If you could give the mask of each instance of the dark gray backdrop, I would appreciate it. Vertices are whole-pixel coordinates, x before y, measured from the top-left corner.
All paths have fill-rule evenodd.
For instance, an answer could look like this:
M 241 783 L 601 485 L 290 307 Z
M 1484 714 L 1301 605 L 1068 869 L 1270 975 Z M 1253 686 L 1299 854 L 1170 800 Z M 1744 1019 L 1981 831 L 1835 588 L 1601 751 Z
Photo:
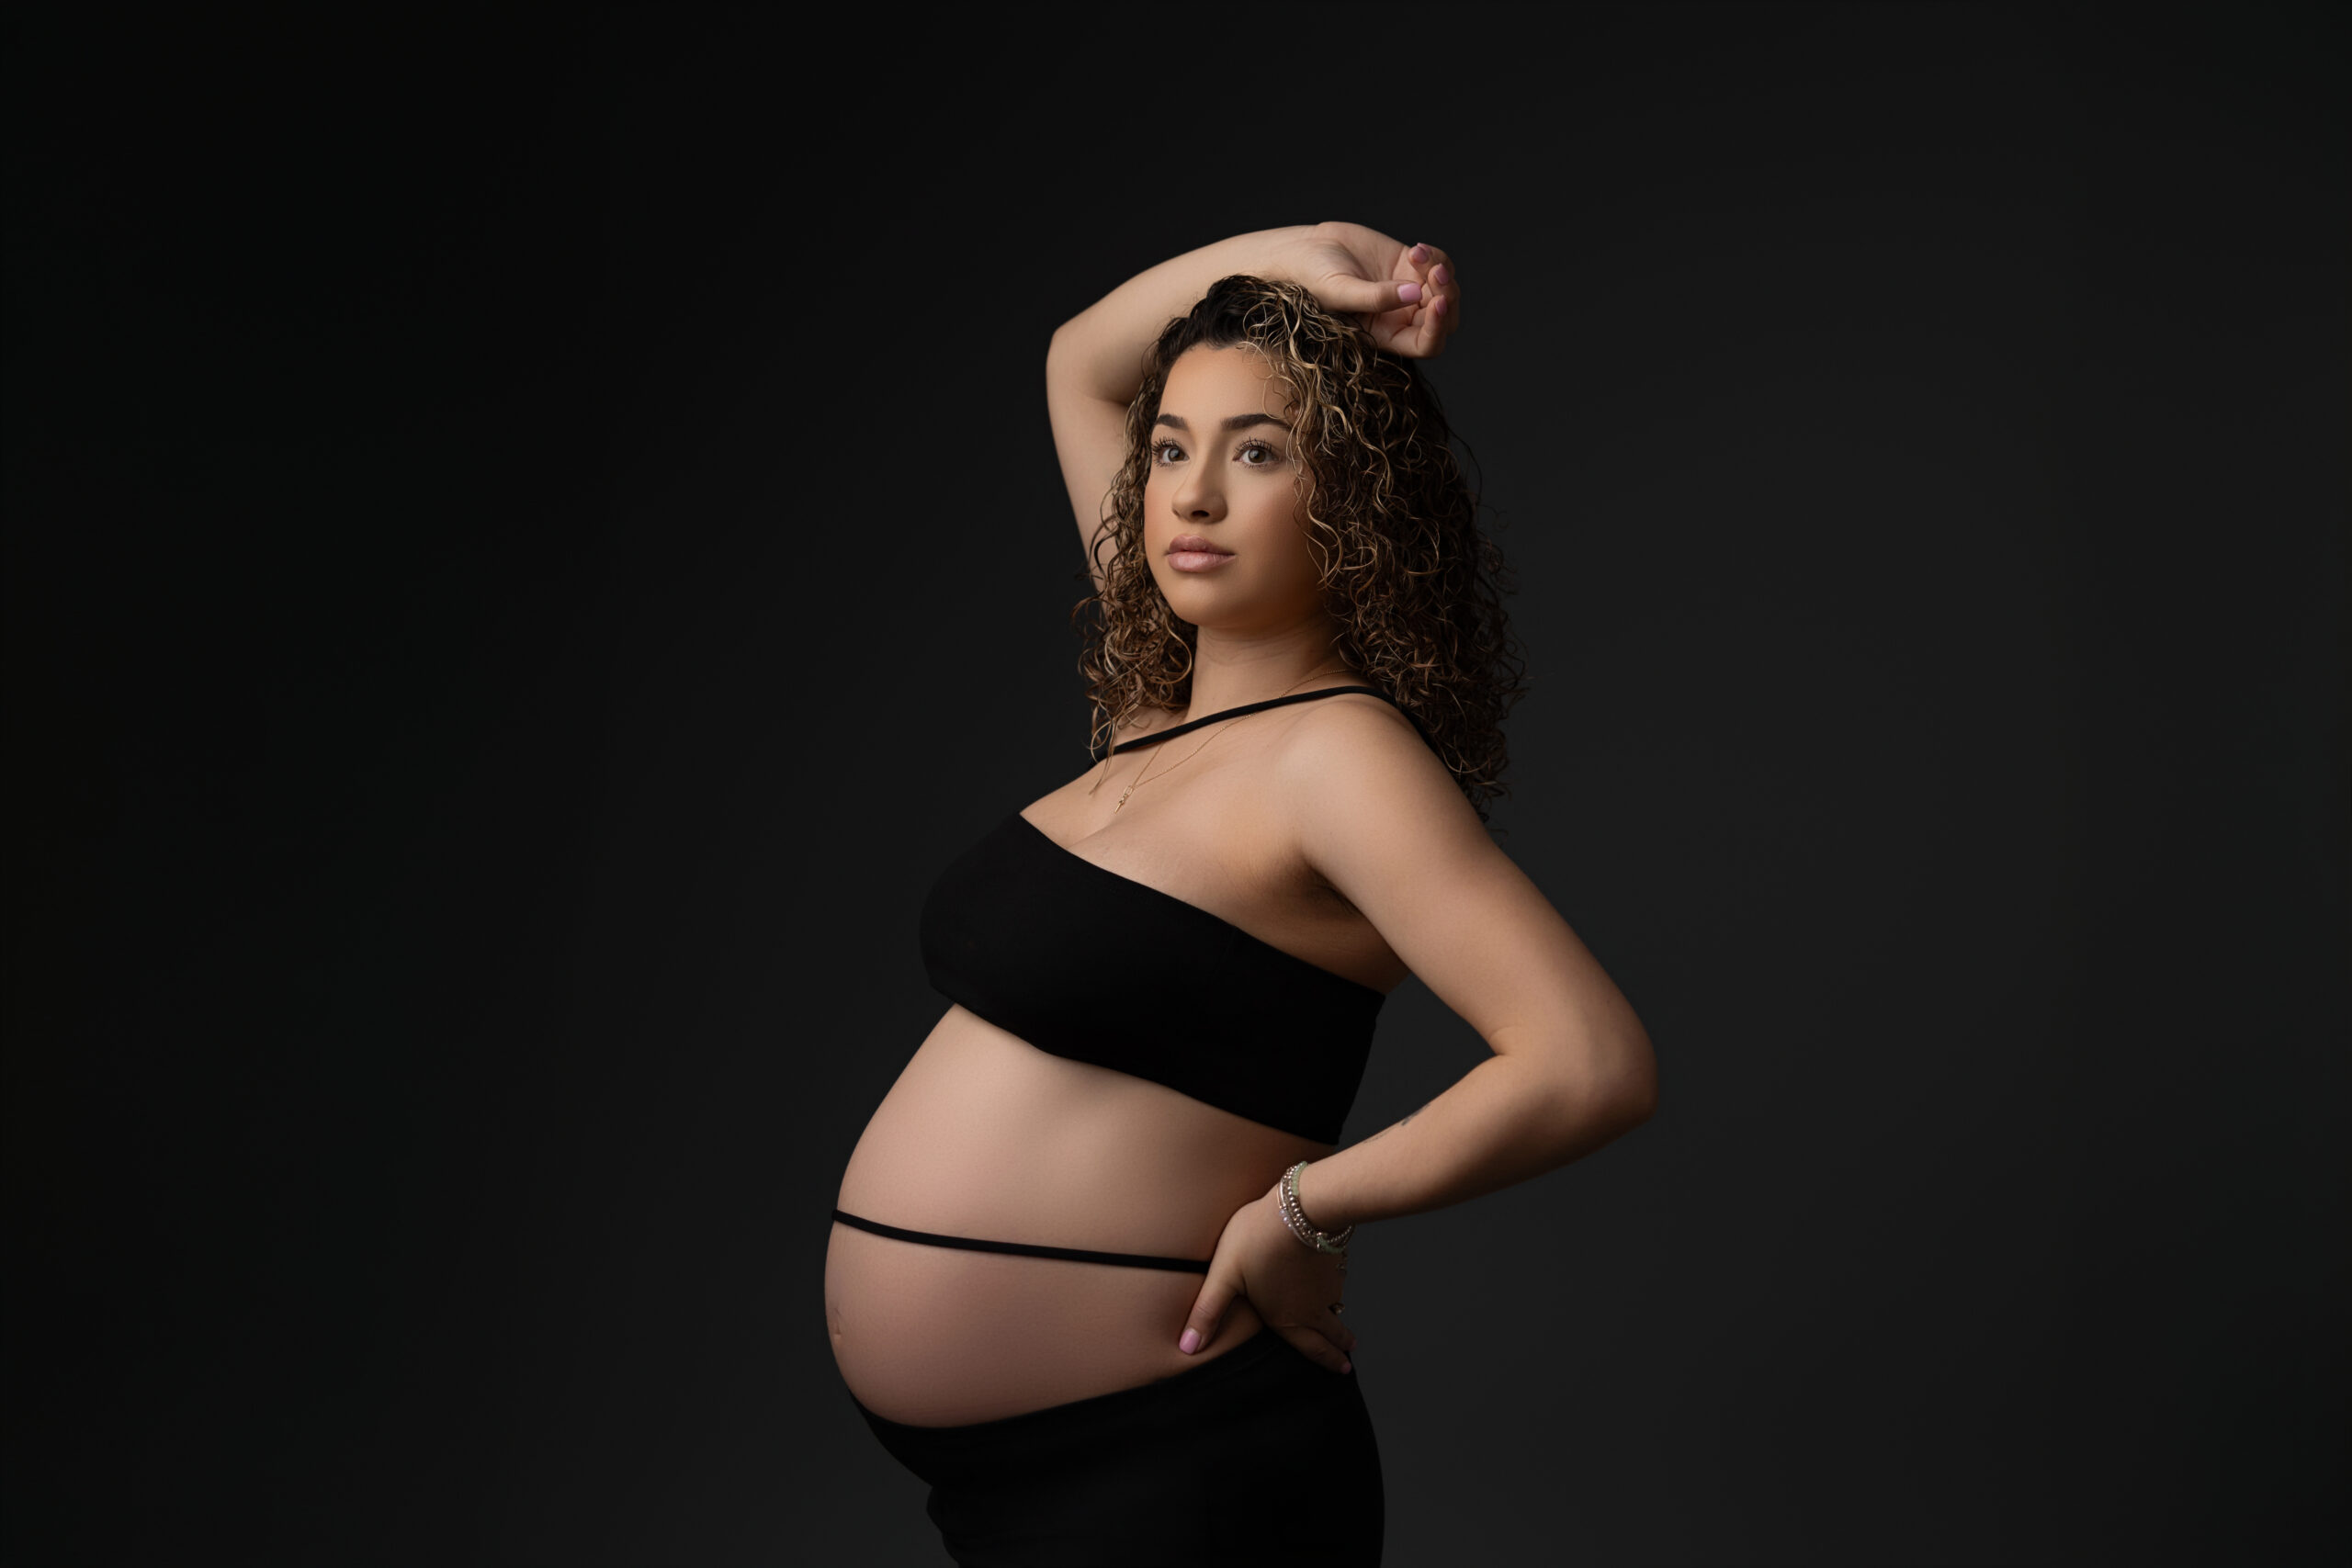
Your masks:
M 919 1487 L 872 1444 L 832 1371 L 820 1312 L 826 1208 L 863 1122 L 944 1004 L 923 987 L 913 919 L 930 876 L 988 823 L 1083 766 L 1076 548 L 1044 421 L 1040 361 L 1053 325 L 1148 263 L 1244 228 L 1342 216 L 1451 248 L 1468 287 L 1466 328 L 1432 373 L 1479 458 L 1532 663 L 1502 840 L 1611 968 L 1657 1043 L 1662 1113 L 1616 1148 L 1518 1190 L 1366 1234 L 1351 1293 L 1387 1472 L 1393 1564 L 2333 1562 L 2344 1545 L 2345 35 L 2318 9 L 1728 6 L 832 15 L 792 26 L 611 15 L 6 26 L 6 1541 L 11 1562 L 249 1561 L 590 1564 L 938 1562 Z M 1412 984 L 1392 998 L 1349 1134 L 1372 1132 L 1466 1071 L 1483 1045 Z

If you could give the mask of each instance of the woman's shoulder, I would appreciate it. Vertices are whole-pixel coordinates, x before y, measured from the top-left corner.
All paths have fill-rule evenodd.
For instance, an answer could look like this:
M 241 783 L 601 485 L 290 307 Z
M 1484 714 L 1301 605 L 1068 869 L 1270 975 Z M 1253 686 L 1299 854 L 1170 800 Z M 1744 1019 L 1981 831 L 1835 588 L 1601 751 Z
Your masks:
M 1376 885 L 1436 888 L 1464 863 L 1500 853 L 1452 771 L 1405 710 L 1371 696 L 1352 696 L 1308 705 L 1309 712 L 1282 738 L 1270 790 L 1307 867 L 1327 885 L 1346 894 L 1376 925 L 1382 919 L 1354 893 Z
M 1317 798 L 1335 787 L 1367 788 L 1394 799 L 1401 809 L 1457 790 L 1449 769 L 1426 740 L 1419 725 L 1403 706 L 1372 693 L 1351 693 L 1301 705 L 1283 734 L 1274 761 L 1285 786 L 1306 798 Z
M 1419 725 L 1405 707 L 1375 688 L 1361 690 L 1371 682 L 1358 682 L 1339 689 L 1329 698 L 1300 705 L 1288 732 L 1292 744 L 1339 750 L 1385 749 L 1405 743 L 1424 750 Z

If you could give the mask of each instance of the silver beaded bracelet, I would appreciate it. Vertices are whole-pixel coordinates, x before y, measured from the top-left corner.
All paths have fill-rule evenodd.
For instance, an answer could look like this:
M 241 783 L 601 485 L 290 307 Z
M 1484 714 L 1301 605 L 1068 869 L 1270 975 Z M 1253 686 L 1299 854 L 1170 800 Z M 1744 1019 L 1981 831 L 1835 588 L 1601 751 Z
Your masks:
M 1289 1168 L 1283 1178 L 1279 1206 L 1284 1224 L 1301 1243 L 1319 1252 L 1339 1257 L 1343 1272 L 1346 1267 L 1348 1242 L 1355 1227 L 1352 1224 L 1336 1234 L 1316 1229 L 1307 1219 L 1300 1203 L 1297 1188 L 1299 1175 L 1309 1162 L 1303 1160 Z

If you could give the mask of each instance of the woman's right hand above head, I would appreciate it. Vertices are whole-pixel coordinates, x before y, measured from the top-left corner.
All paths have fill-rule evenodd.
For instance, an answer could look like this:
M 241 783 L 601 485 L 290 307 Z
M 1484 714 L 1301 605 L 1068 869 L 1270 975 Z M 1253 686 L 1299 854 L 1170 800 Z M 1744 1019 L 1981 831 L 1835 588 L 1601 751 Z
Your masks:
M 1358 316 L 1381 348 L 1406 357 L 1435 357 L 1461 322 L 1461 288 L 1454 264 L 1440 248 L 1424 243 L 1408 245 L 1363 225 L 1326 221 L 1298 236 L 1284 268 L 1292 280 L 1306 288 L 1326 309 Z

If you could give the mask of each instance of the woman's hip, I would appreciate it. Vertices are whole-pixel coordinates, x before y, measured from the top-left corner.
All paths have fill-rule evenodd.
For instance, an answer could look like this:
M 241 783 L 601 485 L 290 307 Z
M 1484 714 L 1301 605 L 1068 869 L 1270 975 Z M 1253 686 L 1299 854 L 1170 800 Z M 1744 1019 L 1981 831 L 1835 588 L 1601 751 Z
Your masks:
M 857 1405 L 886 1450 L 932 1487 L 927 1509 L 958 1564 L 1271 1562 L 1363 1565 L 1378 1562 L 1385 1507 L 1379 1455 L 1358 1373 L 1336 1374 L 1308 1360 L 1273 1330 L 1262 1327 L 1229 1352 L 1164 1379 L 997 1419 L 946 1427 L 905 1425 Z
M 842 1378 L 861 1404 L 894 1421 L 924 1427 L 949 1427 L 998 1419 L 1152 1383 L 1222 1359 L 1260 1327 L 1247 1301 L 1236 1301 L 1216 1339 L 1194 1356 L 1184 1356 L 1177 1345 L 1206 1273 L 971 1251 L 896 1239 L 835 1223 L 828 1250 L 825 1293 L 831 1346 Z

